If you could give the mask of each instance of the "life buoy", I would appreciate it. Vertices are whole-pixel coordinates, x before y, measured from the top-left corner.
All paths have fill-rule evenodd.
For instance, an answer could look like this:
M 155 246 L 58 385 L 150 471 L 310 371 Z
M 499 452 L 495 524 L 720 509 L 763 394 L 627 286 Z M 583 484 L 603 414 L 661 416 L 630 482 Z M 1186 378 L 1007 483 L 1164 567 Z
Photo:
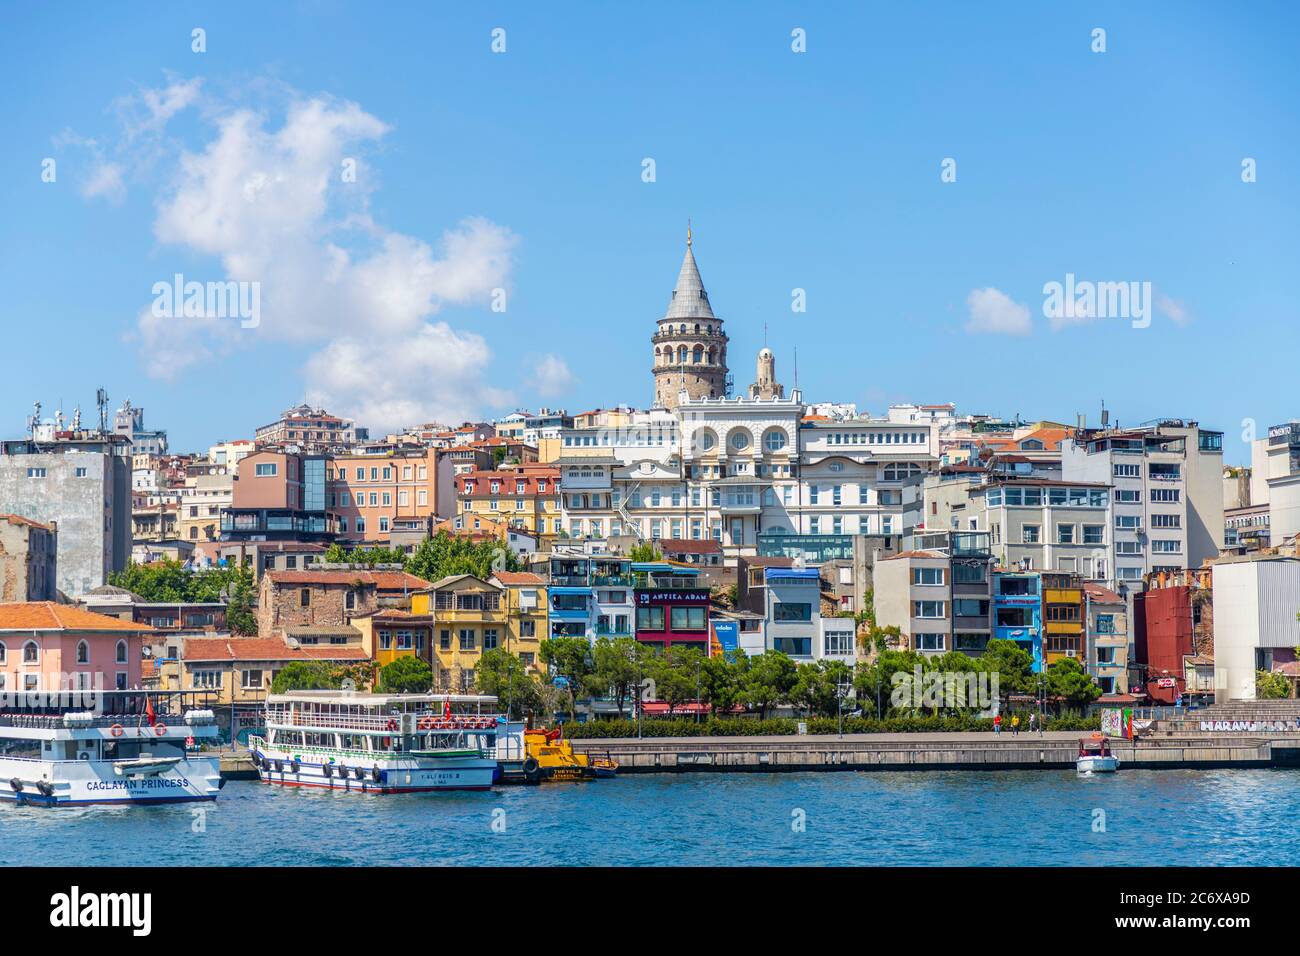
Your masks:
M 419 729 L 427 731 L 428 730 L 433 729 L 435 721 L 430 717 L 426 717 L 420 719 L 417 725 Z
M 341 781 L 346 781 L 348 777 L 348 769 L 345 765 L 340 763 L 336 767 Z
M 386 729 L 390 731 L 398 731 L 398 723 L 396 719 L 391 719 L 387 722 Z
M 364 769 L 359 766 L 354 768 L 354 774 L 357 780 L 360 781 L 364 780 L 365 773 Z
M 383 773 L 377 764 L 372 767 L 371 774 L 373 782 L 379 784 L 382 780 Z
M 36 786 L 39 792 L 47 798 L 53 796 L 54 790 L 53 785 L 46 781 L 42 780 L 36 783 Z
M 22 793 L 24 786 L 22 782 L 19 778 L 15 777 L 10 779 L 9 784 L 12 790 L 16 793 Z
M 161 723 L 157 723 L 154 728 L 156 736 L 161 737 L 165 735 L 168 729 L 166 725 Z
M 110 727 L 110 732 L 113 737 L 121 737 L 125 729 L 119 724 L 115 724 Z
M 526 777 L 532 777 L 539 769 L 540 765 L 536 758 L 529 756 L 524 761 L 522 765 L 522 771 Z

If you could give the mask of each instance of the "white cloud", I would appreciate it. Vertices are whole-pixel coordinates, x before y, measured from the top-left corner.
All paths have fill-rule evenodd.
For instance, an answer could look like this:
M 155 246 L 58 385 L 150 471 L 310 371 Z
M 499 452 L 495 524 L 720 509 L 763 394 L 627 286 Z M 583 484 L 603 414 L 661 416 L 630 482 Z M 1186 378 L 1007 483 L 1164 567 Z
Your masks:
M 1184 304 L 1162 293 L 1157 296 L 1156 305 L 1159 311 L 1178 326 L 1184 326 L 1190 320 L 1190 316 Z
M 966 302 L 969 310 L 969 319 L 965 327 L 968 333 L 983 334 L 1028 335 L 1032 329 L 1029 309 L 1013 300 L 999 289 L 990 288 L 974 289 L 968 294 Z
M 96 161 L 88 178 L 83 181 L 80 188 L 81 194 L 86 198 L 105 198 L 118 203 L 125 195 L 125 186 L 123 180 L 123 169 L 119 164 L 102 161 Z
M 379 431 L 419 421 L 479 418 L 485 405 L 508 404 L 509 394 L 488 384 L 491 354 L 485 339 L 432 320 L 445 305 L 486 302 L 493 289 L 507 287 L 517 238 L 510 230 L 481 218 L 466 218 L 430 241 L 388 229 L 373 219 L 368 206 L 377 178 L 360 154 L 377 146 L 391 127 L 353 103 L 322 96 L 303 98 L 289 94 L 278 123 L 267 111 L 223 104 L 202 96 L 196 79 L 145 92 L 117 103 L 123 143 L 151 143 L 152 178 L 164 184 L 157 198 L 153 232 L 161 244 L 217 260 L 205 275 L 202 266 L 175 267 L 160 256 L 160 282 L 181 271 L 186 281 L 238 281 L 259 283 L 261 320 L 256 329 L 242 329 L 232 320 L 157 318 L 146 308 L 136 319 L 135 335 L 147 373 L 166 379 L 208 358 L 259 342 L 278 341 L 319 346 L 303 367 L 308 392 L 331 408 Z M 170 118 L 196 104 L 214 131 L 199 149 L 174 140 L 159 146 Z M 108 195 L 122 183 L 123 169 L 94 178 L 96 194 Z M 562 373 L 551 367 L 549 382 L 560 382 Z
M 491 355 L 486 342 L 477 334 L 453 330 L 446 322 L 425 323 L 412 335 L 401 340 L 338 338 L 310 358 L 305 368 L 309 401 L 342 410 L 360 422 L 383 431 L 409 424 L 428 422 L 457 423 L 478 417 L 483 406 L 506 406 L 514 400 L 509 392 L 491 385 L 488 367 Z
M 541 397 L 549 399 L 560 397 L 573 385 L 574 377 L 566 363 L 561 357 L 553 354 L 547 354 L 540 356 L 531 356 L 529 360 L 532 366 L 531 384 Z

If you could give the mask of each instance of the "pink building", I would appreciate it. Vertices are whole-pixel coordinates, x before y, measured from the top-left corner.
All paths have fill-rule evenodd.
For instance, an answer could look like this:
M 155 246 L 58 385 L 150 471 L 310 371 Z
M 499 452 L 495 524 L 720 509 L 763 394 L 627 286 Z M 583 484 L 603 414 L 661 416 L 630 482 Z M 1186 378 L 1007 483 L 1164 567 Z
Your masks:
M 96 613 L 73 606 L 47 602 L 0 603 L 0 692 L 101 688 L 106 690 L 140 688 L 141 680 L 143 634 L 152 631 L 151 627 Z

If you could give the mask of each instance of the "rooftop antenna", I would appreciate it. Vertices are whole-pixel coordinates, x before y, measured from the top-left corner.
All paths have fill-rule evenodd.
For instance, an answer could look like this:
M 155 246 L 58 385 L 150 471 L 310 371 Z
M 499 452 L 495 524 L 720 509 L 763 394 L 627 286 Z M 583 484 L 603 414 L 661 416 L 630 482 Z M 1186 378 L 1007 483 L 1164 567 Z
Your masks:
M 99 416 L 99 426 L 101 433 L 107 431 L 107 409 L 109 400 L 109 396 L 106 389 L 102 388 L 97 389 L 96 400 Z
M 33 440 L 35 439 L 35 431 L 40 422 L 40 416 L 42 405 L 39 400 L 33 403 L 34 411 L 33 415 L 29 416 L 27 422 L 30 433 Z
M 797 346 L 795 346 L 793 350 L 793 364 L 794 384 L 794 388 L 798 390 L 798 375 L 797 352 Z
M 1101 406 L 1101 426 L 1104 430 L 1109 425 L 1109 412 L 1105 406 L 1104 399 L 1102 399 Z

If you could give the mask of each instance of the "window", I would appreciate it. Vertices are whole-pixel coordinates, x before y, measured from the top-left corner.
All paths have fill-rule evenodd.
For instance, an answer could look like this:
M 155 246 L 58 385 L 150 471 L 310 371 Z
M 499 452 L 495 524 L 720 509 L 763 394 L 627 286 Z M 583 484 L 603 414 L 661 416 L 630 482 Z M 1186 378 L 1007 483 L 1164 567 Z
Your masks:
M 706 626 L 706 608 L 702 607 L 672 607 L 671 612 L 671 627 L 673 631 L 703 631 Z
M 768 431 L 764 436 L 763 440 L 765 449 L 769 452 L 778 452 L 785 448 L 788 441 L 785 430 L 775 428 Z
M 660 605 L 650 607 L 638 607 L 636 614 L 636 625 L 638 630 L 653 631 L 664 631 L 664 608 Z
M 223 686 L 222 672 L 214 670 L 201 670 L 191 672 L 192 689 L 219 689 Z
M 276 463 L 273 462 L 269 463 L 257 463 L 255 467 L 255 477 L 272 477 L 277 475 L 278 471 L 278 467 Z
M 829 655 L 845 655 L 853 653 L 853 633 L 849 631 L 829 631 L 825 633 L 824 644 L 824 654 Z
M 1141 499 L 1140 491 L 1136 489 L 1116 489 L 1114 492 L 1114 499 L 1116 503 L 1140 503 Z
M 392 650 L 392 632 L 388 630 L 379 630 L 379 646 L 380 650 Z
M 797 621 L 812 621 L 812 605 L 808 603 L 783 601 L 775 604 L 773 610 L 773 620 L 786 622 Z
M 1177 528 L 1181 527 L 1181 516 L 1178 514 L 1153 514 L 1151 517 L 1151 523 L 1153 528 Z
M 729 435 L 729 443 L 732 449 L 736 451 L 743 451 L 749 447 L 751 438 L 750 433 L 744 429 L 736 429 Z
M 953 599 L 953 615 L 961 617 L 988 617 L 989 600 L 972 599 Z
M 74 477 L 87 477 L 87 469 L 84 467 L 77 467 L 74 472 Z
M 89 663 L 89 650 L 87 642 L 83 640 L 78 643 L 76 651 L 76 662 L 79 664 L 85 664 Z
M 259 689 L 264 686 L 263 671 L 260 669 L 251 669 L 242 671 L 242 688 L 247 690 L 252 689 Z
M 1181 542 L 1175 539 L 1154 539 L 1151 543 L 1153 553 L 1159 553 L 1168 554 L 1181 552 Z
M 913 568 L 913 585 L 944 585 L 944 569 L 940 568 Z
M 451 646 L 451 631 L 448 629 L 441 629 L 439 635 L 439 647 L 443 650 L 450 650 Z
M 23 648 L 23 655 L 22 659 L 24 664 L 33 664 L 39 662 L 39 646 L 33 641 L 28 641 Z
M 944 650 L 945 642 L 943 633 L 917 633 L 913 637 L 915 649 L 919 651 L 940 651 Z
M 1029 544 L 1038 543 L 1040 526 L 1027 524 L 1022 526 L 1022 543 Z
M 1115 464 L 1113 471 L 1114 477 L 1125 477 L 1136 478 L 1140 477 L 1140 466 L 1136 464 Z
M 311 602 L 311 594 L 310 589 L 305 587 L 300 589 L 299 602 L 300 607 L 309 607 Z
M 1057 544 L 1075 544 L 1075 534 L 1076 530 L 1074 524 L 1058 524 L 1057 529 L 1058 537 Z
M 946 616 L 946 602 L 942 601 L 934 601 L 922 600 L 920 601 L 913 601 L 913 616 L 919 618 L 932 618 L 930 619 L 943 618 Z
M 1150 490 L 1150 501 L 1158 503 L 1176 503 L 1180 501 L 1181 489 L 1159 488 L 1154 488 Z
M 486 650 L 496 649 L 499 645 L 499 633 L 497 628 L 485 628 L 483 634 L 483 649 Z
M 1083 527 L 1083 543 L 1095 545 L 1104 543 L 1104 525 L 1089 525 L 1085 524 Z
M 2 642 L 0 642 L 0 665 L 6 664 L 7 654 L 7 649 L 6 645 Z
M 475 630 L 468 628 L 463 628 L 458 631 L 459 645 L 459 650 L 466 651 L 474 650 L 476 646 Z
M 127 643 L 123 640 L 118 640 L 116 647 L 115 661 L 119 664 L 123 664 L 127 663 Z
M 27 468 L 27 478 L 42 478 L 46 477 L 46 468 L 43 467 Z

